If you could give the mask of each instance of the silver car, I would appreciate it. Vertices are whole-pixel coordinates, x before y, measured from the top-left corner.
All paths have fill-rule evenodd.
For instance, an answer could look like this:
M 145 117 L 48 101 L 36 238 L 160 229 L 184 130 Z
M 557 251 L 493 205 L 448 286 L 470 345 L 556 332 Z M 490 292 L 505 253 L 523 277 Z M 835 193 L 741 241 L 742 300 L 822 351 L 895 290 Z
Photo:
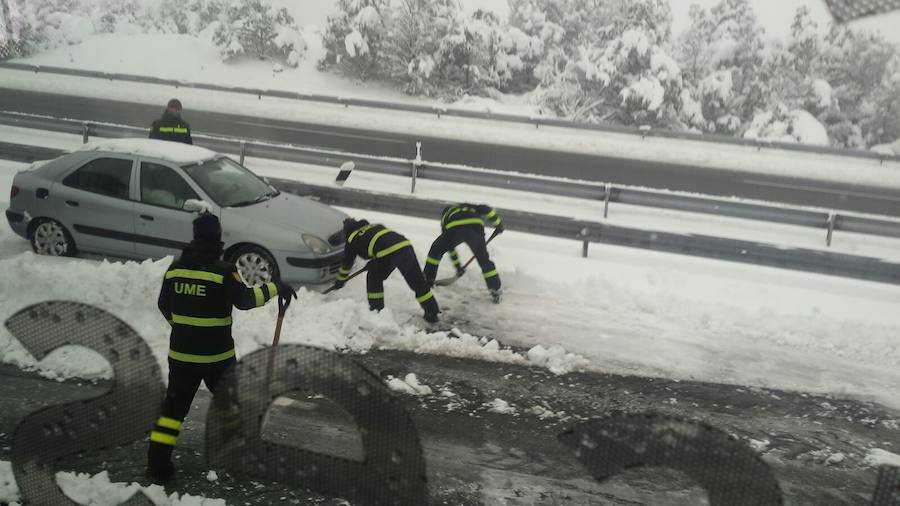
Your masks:
M 203 148 L 171 142 L 145 139 L 100 140 L 50 161 L 36 164 L 14 176 L 7 218 L 14 232 L 31 241 L 35 253 L 60 256 L 72 256 L 79 252 L 134 259 L 159 258 L 177 254 L 191 241 L 195 201 L 202 201 L 221 219 L 226 260 L 235 262 L 245 282 L 256 286 L 278 276 L 286 282 L 297 284 L 323 284 L 335 278 L 343 253 L 342 221 L 347 215 L 328 206 L 298 196 L 280 193 L 262 179 L 229 158 Z

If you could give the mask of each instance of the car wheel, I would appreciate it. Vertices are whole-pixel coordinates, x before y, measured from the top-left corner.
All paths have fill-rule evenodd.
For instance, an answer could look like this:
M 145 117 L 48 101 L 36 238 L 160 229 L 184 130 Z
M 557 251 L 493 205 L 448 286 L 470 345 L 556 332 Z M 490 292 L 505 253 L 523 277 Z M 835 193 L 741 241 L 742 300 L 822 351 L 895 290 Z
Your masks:
M 51 219 L 43 219 L 34 229 L 31 235 L 31 242 L 33 250 L 36 254 L 55 256 L 74 256 L 76 250 L 74 241 L 63 225 L 56 221 Z
M 257 246 L 249 245 L 240 247 L 233 252 L 230 259 L 236 266 L 245 283 L 250 286 L 260 286 L 268 282 L 273 281 L 278 278 L 278 267 L 273 257 L 264 249 Z

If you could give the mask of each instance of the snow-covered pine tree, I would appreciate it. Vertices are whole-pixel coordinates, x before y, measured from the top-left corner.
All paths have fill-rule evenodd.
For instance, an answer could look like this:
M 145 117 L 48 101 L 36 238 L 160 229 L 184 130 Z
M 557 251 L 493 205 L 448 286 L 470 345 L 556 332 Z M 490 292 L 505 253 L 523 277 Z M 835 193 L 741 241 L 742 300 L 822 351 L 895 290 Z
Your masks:
M 248 56 L 260 59 L 274 58 L 294 66 L 298 63 L 300 56 L 306 49 L 305 42 L 295 26 L 293 19 L 284 8 L 275 12 L 269 4 L 259 0 L 227 0 L 222 9 L 221 20 L 212 39 L 226 58 Z
M 763 32 L 748 0 L 722 0 L 708 12 L 696 6 L 690 10 L 691 24 L 679 40 L 678 60 L 685 70 L 686 83 L 693 96 L 685 98 L 682 103 L 694 101 L 700 104 L 704 118 L 703 122 L 705 130 L 731 134 L 740 132 L 743 125 L 750 121 L 758 110 L 764 107 L 770 95 L 762 72 L 764 48 Z M 689 123 L 697 123 L 696 118 L 692 117 Z M 695 108 L 685 108 L 692 112 Z
M 321 69 L 335 67 L 349 75 L 364 79 L 381 76 L 384 72 L 379 67 L 379 58 L 382 44 L 387 36 L 386 18 L 391 17 L 391 0 L 337 0 L 337 14 L 328 17 L 326 30 L 322 38 L 326 54 L 318 64 Z

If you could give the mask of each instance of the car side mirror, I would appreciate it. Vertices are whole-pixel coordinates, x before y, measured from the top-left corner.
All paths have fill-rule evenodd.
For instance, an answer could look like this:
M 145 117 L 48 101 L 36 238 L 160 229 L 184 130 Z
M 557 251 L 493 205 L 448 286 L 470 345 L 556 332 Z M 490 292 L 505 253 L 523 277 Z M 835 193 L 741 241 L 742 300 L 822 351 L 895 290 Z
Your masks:
M 198 214 L 212 214 L 212 209 L 210 205 L 204 201 L 196 199 L 189 199 L 184 202 L 183 208 L 185 211 L 194 212 Z

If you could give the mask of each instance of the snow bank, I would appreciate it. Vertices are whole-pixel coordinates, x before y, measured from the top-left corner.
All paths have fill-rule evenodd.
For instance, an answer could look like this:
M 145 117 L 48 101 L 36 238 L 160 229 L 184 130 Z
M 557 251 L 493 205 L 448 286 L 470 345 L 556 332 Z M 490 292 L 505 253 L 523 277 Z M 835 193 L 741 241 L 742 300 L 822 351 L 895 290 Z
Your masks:
M 174 493 L 167 495 L 164 488 L 157 485 L 143 486 L 137 483 L 119 483 L 111 482 L 107 470 L 92 476 L 85 473 L 58 472 L 56 476 L 57 483 L 66 495 L 79 504 L 90 506 L 117 506 L 124 503 L 136 493 L 142 492 L 157 506 L 226 506 L 224 499 L 211 499 L 200 496 Z M 20 498 L 10 461 L 0 461 L 0 503 L 15 505 Z
M 431 388 L 424 384 L 420 383 L 415 374 L 409 373 L 402 379 L 391 376 L 388 376 L 386 383 L 389 388 L 394 391 L 410 395 L 421 396 L 431 395 L 433 392 Z
M 878 448 L 873 448 L 868 451 L 864 460 L 865 464 L 874 467 L 885 465 L 900 467 L 900 455 Z
M 826 128 L 810 113 L 800 108 L 783 114 L 776 114 L 769 111 L 757 114 L 744 134 L 744 138 L 789 143 L 797 143 L 811 145 L 826 146 L 830 144 Z

